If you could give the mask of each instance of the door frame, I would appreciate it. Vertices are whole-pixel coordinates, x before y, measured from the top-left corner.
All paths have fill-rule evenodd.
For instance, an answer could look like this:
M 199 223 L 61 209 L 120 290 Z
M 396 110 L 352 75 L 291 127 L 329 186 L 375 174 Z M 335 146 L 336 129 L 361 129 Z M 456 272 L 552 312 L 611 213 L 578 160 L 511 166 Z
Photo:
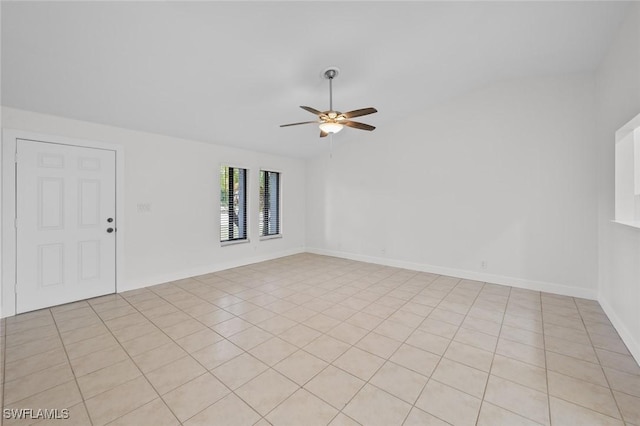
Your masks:
M 116 152 L 116 215 L 118 227 L 116 242 L 116 256 L 115 260 L 116 274 L 115 292 L 118 292 L 119 283 L 123 283 L 124 258 L 125 225 L 124 206 L 124 147 L 119 144 L 77 139 L 13 129 L 2 129 L 2 160 L 1 164 L 2 172 L 2 189 L 0 215 L 0 229 L 2 242 L 0 246 L 1 267 L 0 278 L 0 318 L 15 315 L 17 310 L 16 286 L 17 250 L 17 234 L 15 226 L 16 216 L 16 162 L 17 140 L 22 139 L 48 143 L 110 150 Z

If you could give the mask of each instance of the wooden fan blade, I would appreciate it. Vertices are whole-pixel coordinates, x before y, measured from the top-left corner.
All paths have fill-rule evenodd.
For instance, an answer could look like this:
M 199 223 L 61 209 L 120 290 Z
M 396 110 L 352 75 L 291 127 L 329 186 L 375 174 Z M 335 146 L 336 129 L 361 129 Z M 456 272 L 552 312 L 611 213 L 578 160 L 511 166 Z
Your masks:
M 318 115 L 318 116 L 322 114 L 322 112 L 310 107 L 306 106 L 301 106 L 299 107 L 313 114 Z
M 354 128 L 364 130 L 371 131 L 375 129 L 375 127 L 370 125 L 358 122 L 352 121 L 340 121 L 341 124 Z
M 348 119 L 349 118 L 357 117 L 366 115 L 378 112 L 375 108 L 371 107 L 367 108 L 365 108 L 351 111 L 341 114 L 344 116 Z
M 320 135 L 321 139 L 323 137 L 325 137 L 329 134 L 321 130 Z
M 280 125 L 280 127 L 284 127 L 300 125 L 304 124 L 319 123 L 321 122 L 315 121 L 308 121 L 306 122 L 301 122 L 288 124 Z

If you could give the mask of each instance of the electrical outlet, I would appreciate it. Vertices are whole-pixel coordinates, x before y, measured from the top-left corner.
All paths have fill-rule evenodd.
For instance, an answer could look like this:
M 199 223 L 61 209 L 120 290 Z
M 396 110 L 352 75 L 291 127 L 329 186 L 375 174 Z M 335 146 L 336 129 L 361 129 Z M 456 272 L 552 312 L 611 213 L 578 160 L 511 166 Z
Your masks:
M 488 262 L 486 260 L 482 260 L 481 263 L 481 269 L 486 270 L 488 265 Z

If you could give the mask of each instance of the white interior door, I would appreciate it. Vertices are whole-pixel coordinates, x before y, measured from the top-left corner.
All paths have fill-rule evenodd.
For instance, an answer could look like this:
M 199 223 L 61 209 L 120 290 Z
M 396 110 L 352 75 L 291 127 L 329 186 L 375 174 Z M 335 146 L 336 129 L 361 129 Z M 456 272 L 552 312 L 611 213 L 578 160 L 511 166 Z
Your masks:
M 116 253 L 115 190 L 115 151 L 17 139 L 16 185 L 17 249 L 17 313 L 24 312 L 115 292 Z

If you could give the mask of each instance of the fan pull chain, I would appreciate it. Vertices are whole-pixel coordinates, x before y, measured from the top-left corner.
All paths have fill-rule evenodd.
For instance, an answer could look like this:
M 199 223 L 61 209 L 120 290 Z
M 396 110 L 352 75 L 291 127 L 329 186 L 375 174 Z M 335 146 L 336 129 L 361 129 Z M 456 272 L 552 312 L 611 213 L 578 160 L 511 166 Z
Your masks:
M 330 159 L 332 159 L 332 155 L 333 139 L 333 133 L 331 133 L 329 134 L 330 140 Z

